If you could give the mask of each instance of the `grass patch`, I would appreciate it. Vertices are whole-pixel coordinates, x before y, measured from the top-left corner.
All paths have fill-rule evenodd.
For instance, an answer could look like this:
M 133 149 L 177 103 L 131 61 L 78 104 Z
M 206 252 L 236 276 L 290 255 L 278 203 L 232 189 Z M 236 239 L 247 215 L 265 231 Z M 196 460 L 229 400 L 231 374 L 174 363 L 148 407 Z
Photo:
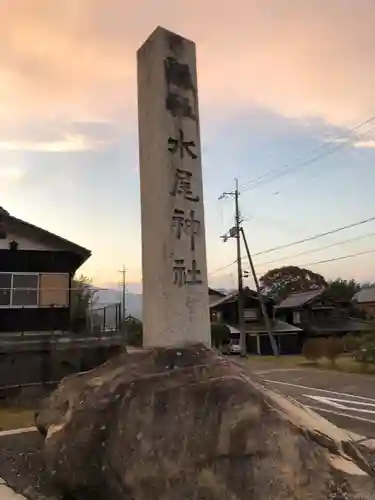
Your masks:
M 281 356 L 277 358 L 273 356 L 262 356 L 250 355 L 247 359 L 249 363 L 253 363 L 254 364 L 263 362 L 280 368 L 287 367 L 319 369 L 324 369 L 332 371 L 347 373 L 355 373 L 375 375 L 375 365 L 369 365 L 365 366 L 346 355 L 338 358 L 334 365 L 327 359 L 323 358 L 315 362 L 306 359 L 304 356 L 300 355 Z
M 364 365 L 348 357 L 340 357 L 334 365 L 329 361 L 325 359 L 319 361 L 317 365 L 319 368 L 323 368 L 329 370 L 338 371 L 346 373 L 354 373 L 375 374 L 375 365 Z
M 267 356 L 252 355 L 248 355 L 246 359 L 250 362 L 254 362 L 254 364 L 259 363 L 263 363 L 263 362 L 272 364 L 280 366 L 288 366 L 295 367 L 306 364 L 312 364 L 301 355 L 282 355 L 278 357 L 275 357 L 271 355 Z
M 21 428 L 32 427 L 35 425 L 34 418 L 34 410 L 27 409 L 11 408 L 0 408 L 0 430 L 7 430 Z

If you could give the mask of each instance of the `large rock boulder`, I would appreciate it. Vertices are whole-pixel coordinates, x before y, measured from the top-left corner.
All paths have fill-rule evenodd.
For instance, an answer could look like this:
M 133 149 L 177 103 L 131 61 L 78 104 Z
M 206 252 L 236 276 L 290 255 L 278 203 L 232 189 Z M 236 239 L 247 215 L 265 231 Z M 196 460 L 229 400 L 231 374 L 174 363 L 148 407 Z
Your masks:
M 266 389 L 253 377 L 249 378 L 240 368 L 216 353 L 200 345 L 182 349 L 160 349 L 120 355 L 90 373 L 66 378 L 45 403 L 36 417 L 37 426 L 45 438 L 45 462 L 51 477 L 67 498 L 81 500 L 91 499 L 122 500 L 272 500 L 370 500 L 375 498 L 374 478 L 370 467 L 345 433 L 315 414 L 294 402 Z

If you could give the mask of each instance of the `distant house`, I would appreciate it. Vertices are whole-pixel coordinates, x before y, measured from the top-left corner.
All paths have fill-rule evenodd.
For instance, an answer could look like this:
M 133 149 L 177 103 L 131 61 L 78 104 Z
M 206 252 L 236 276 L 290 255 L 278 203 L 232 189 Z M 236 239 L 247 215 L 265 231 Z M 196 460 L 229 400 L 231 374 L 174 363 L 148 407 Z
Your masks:
M 226 296 L 226 295 L 224 292 L 210 288 L 209 289 L 209 304 L 210 304 L 217 301 L 217 300 Z
M 67 240 L 13 216 L 0 207 L 0 332 L 32 332 L 52 330 L 68 330 L 70 325 L 70 291 L 72 277 L 76 271 L 91 255 L 90 251 Z
M 262 315 L 259 300 L 256 292 L 246 287 L 244 290 L 244 310 L 247 350 L 252 353 L 263 355 L 273 354 L 265 322 Z M 299 336 L 302 330 L 297 326 L 293 326 L 283 321 L 277 319 L 273 319 L 273 313 L 274 303 L 272 299 L 265 297 L 266 309 L 272 325 L 272 331 L 281 354 L 291 354 L 299 352 L 301 347 Z M 211 322 L 215 322 L 227 324 L 230 328 L 231 332 L 231 336 L 235 338 L 239 336 L 239 327 L 237 302 L 238 298 L 238 291 L 219 297 L 215 300 L 210 301 L 210 312 Z
M 371 287 L 364 288 L 357 292 L 353 297 L 352 301 L 359 309 L 365 313 L 368 319 L 375 319 L 375 286 Z
M 356 334 L 360 334 L 372 329 L 372 325 L 366 321 L 354 318 L 349 316 L 348 308 L 342 303 L 333 300 L 327 289 L 322 288 L 317 290 L 300 293 L 294 293 L 290 295 L 275 308 L 275 317 L 291 324 L 299 327 L 303 329 L 302 341 L 309 337 L 316 336 L 324 337 L 333 336 L 343 336 L 349 333 Z

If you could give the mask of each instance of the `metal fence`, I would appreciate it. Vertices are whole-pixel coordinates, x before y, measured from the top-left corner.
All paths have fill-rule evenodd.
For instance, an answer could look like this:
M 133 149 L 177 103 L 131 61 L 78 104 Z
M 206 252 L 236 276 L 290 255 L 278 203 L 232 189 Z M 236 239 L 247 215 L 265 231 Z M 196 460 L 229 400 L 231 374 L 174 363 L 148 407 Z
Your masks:
M 108 332 L 119 331 L 121 328 L 121 303 L 116 303 L 97 308 L 91 309 L 90 316 L 91 330 L 96 331 L 103 331 Z

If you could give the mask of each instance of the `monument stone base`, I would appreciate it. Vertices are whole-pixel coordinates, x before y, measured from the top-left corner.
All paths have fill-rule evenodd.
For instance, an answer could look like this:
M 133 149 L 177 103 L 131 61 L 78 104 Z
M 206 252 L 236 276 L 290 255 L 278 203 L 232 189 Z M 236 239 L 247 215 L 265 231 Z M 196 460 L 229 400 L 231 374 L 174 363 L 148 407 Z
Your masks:
M 66 378 L 45 402 L 36 419 L 37 427 L 45 437 L 45 461 L 52 480 L 67 497 L 78 500 L 94 499 L 119 500 L 272 500 L 367 500 L 375 498 L 375 487 L 371 468 L 344 432 L 295 402 L 264 388 L 255 377 L 249 377 L 229 360 L 199 344 L 183 349 L 156 349 L 120 355 L 88 373 Z

